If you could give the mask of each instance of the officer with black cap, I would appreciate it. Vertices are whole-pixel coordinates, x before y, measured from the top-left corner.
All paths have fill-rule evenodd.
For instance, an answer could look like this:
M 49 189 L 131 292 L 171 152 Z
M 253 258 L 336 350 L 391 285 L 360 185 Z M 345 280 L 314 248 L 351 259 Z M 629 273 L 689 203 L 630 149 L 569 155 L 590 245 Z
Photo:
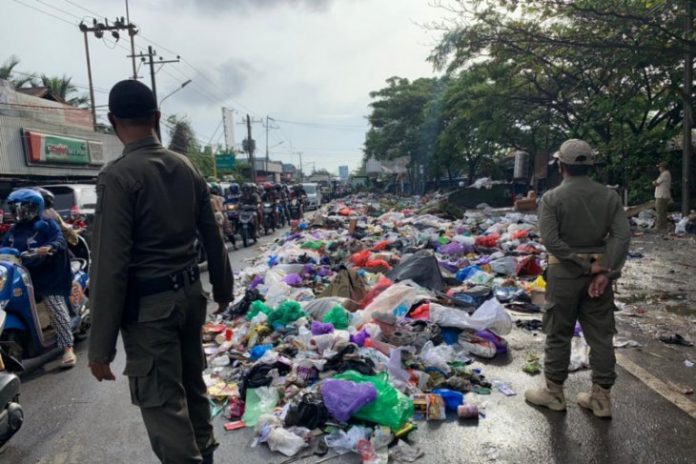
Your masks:
M 202 375 L 205 359 L 202 347 L 201 330 L 206 318 L 206 298 L 201 285 L 194 242 L 198 231 L 206 250 L 214 299 L 223 310 L 233 298 L 233 276 L 221 234 L 212 209 L 207 184 L 187 158 L 164 148 L 155 135 L 160 116 L 153 93 L 139 81 L 127 80 L 116 83 L 109 95 L 109 119 L 117 135 L 125 146 L 122 157 L 105 166 L 99 176 L 97 185 L 98 201 L 94 219 L 93 258 L 90 279 L 90 296 L 93 320 L 89 346 L 90 369 L 97 380 L 115 380 L 109 364 L 114 360 L 119 329 L 122 335 L 126 356 L 125 374 L 129 379 L 132 403 L 140 407 L 153 450 L 163 463 L 212 463 L 214 451 L 218 445 L 213 434 L 209 404 Z

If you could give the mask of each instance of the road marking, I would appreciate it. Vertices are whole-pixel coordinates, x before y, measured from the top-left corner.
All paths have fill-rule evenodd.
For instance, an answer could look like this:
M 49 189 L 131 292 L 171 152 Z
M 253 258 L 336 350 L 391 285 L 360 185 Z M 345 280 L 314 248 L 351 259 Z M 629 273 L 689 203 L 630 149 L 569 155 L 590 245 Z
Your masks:
M 616 353 L 617 364 L 633 375 L 654 391 L 695 419 L 696 419 L 696 404 L 687 398 L 671 389 L 668 384 L 664 382 L 620 353 Z

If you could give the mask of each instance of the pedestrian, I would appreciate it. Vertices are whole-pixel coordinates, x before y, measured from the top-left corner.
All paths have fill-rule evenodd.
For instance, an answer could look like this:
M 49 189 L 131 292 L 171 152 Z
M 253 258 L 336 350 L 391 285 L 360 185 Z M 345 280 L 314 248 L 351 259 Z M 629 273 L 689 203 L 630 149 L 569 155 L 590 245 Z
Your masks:
M 116 83 L 109 93 L 109 119 L 117 136 L 125 145 L 122 156 L 104 168 L 97 181 L 98 199 L 94 217 L 93 258 L 90 279 L 90 294 L 93 320 L 89 345 L 89 360 L 92 373 L 97 380 L 116 380 L 109 366 L 115 358 L 117 337 L 120 329 L 126 354 L 126 364 L 124 374 L 128 376 L 132 403 L 140 407 L 153 451 L 163 463 L 211 463 L 218 444 L 214 438 L 206 386 L 202 377 L 205 362 L 201 334 L 206 317 L 206 296 L 202 289 L 194 242 L 198 231 L 206 251 L 214 300 L 225 309 L 231 300 L 233 291 L 233 276 L 220 231 L 215 219 L 206 182 L 187 158 L 164 148 L 154 133 L 160 118 L 154 94 L 143 84 L 133 79 Z
M 577 402 L 581 407 L 589 409 L 598 417 L 611 417 L 610 390 L 616 380 L 613 338 L 615 333 L 613 281 L 619 277 L 627 256 L 630 238 L 629 224 L 617 193 L 590 179 L 589 175 L 593 164 L 592 148 L 582 140 L 572 139 L 565 142 L 554 156 L 558 159 L 563 179 L 561 185 L 545 194 L 541 200 L 539 218 L 540 233 L 549 255 L 548 259 L 546 301 L 543 318 L 543 330 L 546 335 L 545 354 L 545 387 L 526 391 L 525 397 L 528 402 L 557 411 L 564 411 L 566 407 L 563 385 L 568 376 L 572 338 L 578 320 L 590 348 L 590 362 L 593 386 L 591 392 L 578 395 Z
M 657 166 L 660 173 L 658 178 L 652 183 L 655 187 L 655 203 L 657 216 L 656 229 L 659 232 L 664 232 L 667 228 L 667 217 L 669 206 L 672 201 L 671 192 L 671 175 L 666 162 L 660 162 Z

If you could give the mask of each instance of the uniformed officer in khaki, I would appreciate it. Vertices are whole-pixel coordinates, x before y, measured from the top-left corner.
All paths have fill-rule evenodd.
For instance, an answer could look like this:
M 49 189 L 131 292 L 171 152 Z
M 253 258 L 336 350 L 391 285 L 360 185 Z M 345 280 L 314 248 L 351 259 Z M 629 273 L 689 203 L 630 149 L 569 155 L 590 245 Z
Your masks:
M 590 347 L 590 362 L 593 386 L 590 393 L 581 393 L 577 400 L 579 405 L 590 410 L 598 417 L 611 417 L 610 390 L 616 379 L 613 339 L 615 333 L 614 300 L 611 281 L 619 277 L 627 256 L 630 239 L 630 228 L 619 195 L 588 177 L 593 164 L 592 148 L 582 140 L 572 139 L 565 142 L 554 156 L 559 162 L 563 180 L 560 186 L 546 193 L 541 200 L 539 215 L 540 233 L 549 255 L 548 259 L 546 301 L 542 330 L 546 333 L 545 366 L 546 387 L 527 391 L 524 396 L 529 403 L 563 412 L 566 408 L 563 384 L 567 378 L 571 351 L 571 342 L 577 320 L 581 324 L 584 336 Z
M 223 240 L 212 209 L 207 184 L 187 158 L 162 147 L 154 132 L 160 117 L 153 93 L 141 82 L 129 80 L 116 83 L 109 95 L 109 118 L 117 135 L 125 146 L 122 156 L 105 167 L 99 176 L 97 186 L 98 202 L 94 220 L 93 257 L 90 279 L 93 324 L 89 344 L 89 359 L 92 373 L 99 381 L 116 379 L 109 366 L 115 356 L 117 335 L 121 331 L 126 354 L 125 374 L 129 379 L 132 403 L 140 407 L 153 450 L 163 463 L 213 463 L 213 451 L 218 445 L 213 434 L 209 404 L 202 375 L 205 361 L 201 338 L 201 330 L 206 318 L 206 297 L 201 286 L 195 242 L 198 232 L 206 251 L 214 299 L 223 309 L 230 302 L 233 291 L 233 277 Z

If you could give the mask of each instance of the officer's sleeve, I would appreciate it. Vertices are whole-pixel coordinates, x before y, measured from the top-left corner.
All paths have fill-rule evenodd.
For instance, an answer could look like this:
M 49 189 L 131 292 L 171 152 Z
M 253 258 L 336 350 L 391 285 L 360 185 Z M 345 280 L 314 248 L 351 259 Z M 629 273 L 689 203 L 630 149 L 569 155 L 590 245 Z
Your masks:
M 131 258 L 133 219 L 134 208 L 130 194 L 126 185 L 114 175 L 104 172 L 99 177 L 97 188 L 98 199 L 94 218 L 92 248 L 92 260 L 90 272 L 90 297 L 92 324 L 89 340 L 89 362 L 109 363 L 113 360 L 116 352 L 116 343 L 123 316 L 127 287 L 129 266 Z
M 224 241 L 211 204 L 209 191 L 205 183 L 201 180 L 198 187 L 199 211 L 197 222 L 197 227 L 205 249 L 208 261 L 209 278 L 213 289 L 213 299 L 219 303 L 226 303 L 233 300 L 233 275 Z
M 614 212 L 610 227 L 605 256 L 605 264 L 610 270 L 607 276 L 615 280 L 621 276 L 621 271 L 625 263 L 629 249 L 630 243 L 630 226 L 624 210 L 618 195 L 615 192 L 612 196 L 612 201 Z
M 578 257 L 564 241 L 560 237 L 558 220 L 555 207 L 549 199 L 549 195 L 544 195 L 540 203 L 539 224 L 539 230 L 545 246 L 549 254 L 553 256 L 563 263 L 577 266 L 581 269 L 583 273 L 589 273 L 590 269 L 589 262 Z

